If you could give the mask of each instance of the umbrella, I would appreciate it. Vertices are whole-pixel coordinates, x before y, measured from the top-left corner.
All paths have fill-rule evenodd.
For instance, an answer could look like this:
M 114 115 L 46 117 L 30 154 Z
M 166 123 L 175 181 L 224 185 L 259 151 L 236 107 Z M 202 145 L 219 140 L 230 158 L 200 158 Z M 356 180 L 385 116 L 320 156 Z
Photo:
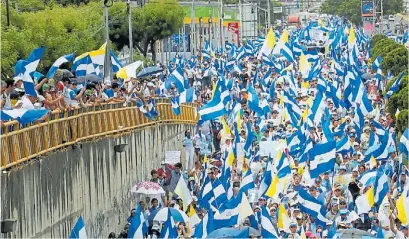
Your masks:
M 145 68 L 137 74 L 137 77 L 141 77 L 140 78 L 152 75 L 158 73 L 162 72 L 163 70 L 162 68 L 155 66 L 150 66 L 152 67 L 147 67 Z
M 238 229 L 240 230 L 244 230 L 248 228 L 249 230 L 249 236 L 256 236 L 256 237 L 261 235 L 261 233 L 256 229 L 252 227 L 246 226 L 239 226 Z
M 165 192 L 161 186 L 157 183 L 151 182 L 141 182 L 132 187 L 131 192 L 141 194 L 149 195 L 153 195 L 164 194 Z
M 85 76 L 81 76 L 76 79 L 78 79 L 78 83 L 94 82 L 97 82 L 101 80 L 102 79 L 97 76 L 98 75 L 89 74 Z
M 153 212 L 148 218 L 148 220 L 158 221 L 162 222 L 167 221 L 168 216 L 169 212 L 174 221 L 179 222 L 189 222 L 190 219 L 189 218 L 186 214 L 186 213 L 178 209 L 174 208 L 164 207 Z
M 208 234 L 207 238 L 248 238 L 249 236 L 249 228 L 242 229 L 242 230 L 235 228 L 223 228 L 216 230 Z
M 362 79 L 369 79 L 376 78 L 376 75 L 374 74 L 364 73 L 366 74 L 362 74 L 361 78 L 362 76 Z
M 363 235 L 364 236 L 372 237 L 372 235 L 368 232 L 362 230 L 356 229 L 344 229 L 342 230 L 338 230 L 336 231 L 337 235 L 337 238 L 357 238 L 361 239 Z
M 74 77 L 74 76 L 71 71 L 70 71 L 66 69 L 62 69 L 63 77 L 68 77 L 69 78 Z

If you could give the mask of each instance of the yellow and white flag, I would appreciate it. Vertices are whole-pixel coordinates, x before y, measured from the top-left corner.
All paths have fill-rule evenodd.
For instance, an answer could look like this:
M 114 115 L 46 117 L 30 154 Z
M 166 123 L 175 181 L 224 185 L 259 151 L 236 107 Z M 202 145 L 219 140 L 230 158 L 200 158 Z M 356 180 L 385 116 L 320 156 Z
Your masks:
M 274 47 L 276 43 L 276 41 L 274 33 L 272 29 L 270 29 L 268 33 L 261 49 L 259 53 L 257 58 L 260 59 L 261 59 L 263 55 L 269 56 Z

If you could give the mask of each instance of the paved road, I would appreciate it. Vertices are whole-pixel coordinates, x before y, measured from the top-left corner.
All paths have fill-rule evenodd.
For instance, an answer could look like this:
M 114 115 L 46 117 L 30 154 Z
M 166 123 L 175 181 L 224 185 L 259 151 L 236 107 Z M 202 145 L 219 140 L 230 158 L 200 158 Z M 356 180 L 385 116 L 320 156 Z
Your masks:
M 389 21 L 387 17 L 389 16 L 384 16 L 385 19 L 384 20 L 381 24 L 382 24 L 382 29 L 383 33 L 391 32 L 394 36 L 395 34 L 399 35 L 403 35 L 403 31 L 406 29 L 408 29 L 408 26 L 409 22 L 407 17 L 405 16 L 399 15 L 395 15 L 394 17 L 394 21 Z

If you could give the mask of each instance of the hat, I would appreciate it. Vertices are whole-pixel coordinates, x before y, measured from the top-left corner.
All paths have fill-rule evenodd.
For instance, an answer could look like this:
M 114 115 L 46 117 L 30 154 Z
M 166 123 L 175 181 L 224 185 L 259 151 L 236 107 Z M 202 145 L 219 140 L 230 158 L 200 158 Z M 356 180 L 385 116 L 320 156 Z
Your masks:
M 354 146 L 359 146 L 359 143 L 358 142 L 354 142 Z
M 148 85 L 146 86 L 150 87 L 154 87 L 154 84 L 151 82 L 150 82 L 146 84 Z
M 313 185 L 313 186 L 310 187 L 309 190 L 317 190 L 317 187 Z
M 303 219 L 302 215 L 300 214 L 298 215 L 297 215 L 296 219 Z
M 293 221 L 292 220 L 289 224 L 290 227 L 295 226 L 297 226 L 297 223 Z
M 18 81 L 22 80 L 22 77 L 18 76 L 16 76 L 12 79 L 14 79 L 14 86 Z
M 340 165 L 339 170 L 346 170 L 346 166 L 344 165 Z
M 111 86 L 111 82 L 110 81 L 106 81 L 103 83 L 107 86 Z
M 196 196 L 192 196 L 192 200 L 194 201 L 198 201 L 198 198 Z

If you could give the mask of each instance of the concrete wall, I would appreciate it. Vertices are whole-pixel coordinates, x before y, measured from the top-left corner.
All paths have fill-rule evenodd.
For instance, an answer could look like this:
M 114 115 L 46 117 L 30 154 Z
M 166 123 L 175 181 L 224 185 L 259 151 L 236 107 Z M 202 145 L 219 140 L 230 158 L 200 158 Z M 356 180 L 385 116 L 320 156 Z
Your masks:
M 92 238 L 107 237 L 112 230 L 117 233 L 122 230 L 131 209 L 137 205 L 137 198 L 129 191 L 135 183 L 149 179 L 151 169 L 159 167 L 166 150 L 183 150 L 182 143 L 184 131 L 193 126 L 185 125 L 161 125 L 152 126 L 117 137 L 109 137 L 94 141 L 85 142 L 75 149 L 71 147 L 48 155 L 39 160 L 32 161 L 31 163 L 1 174 L 1 213 L 2 219 L 11 218 L 17 220 L 17 230 L 12 237 L 25 238 L 39 237 L 46 238 L 67 238 L 78 217 L 82 215 L 84 219 L 88 236 Z M 125 142 L 129 144 L 126 152 L 115 154 L 113 149 L 116 144 Z

